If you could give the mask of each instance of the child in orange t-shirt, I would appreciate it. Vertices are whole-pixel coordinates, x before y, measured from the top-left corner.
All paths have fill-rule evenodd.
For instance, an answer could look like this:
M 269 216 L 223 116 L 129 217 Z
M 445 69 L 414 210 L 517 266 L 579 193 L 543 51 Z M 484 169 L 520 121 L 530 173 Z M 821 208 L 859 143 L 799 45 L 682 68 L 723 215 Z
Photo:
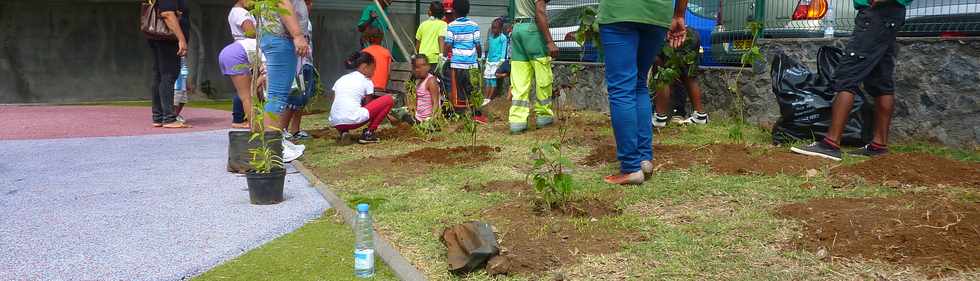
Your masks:
M 370 45 L 362 50 L 372 56 L 375 62 L 376 67 L 372 79 L 376 91 L 387 92 L 387 87 L 390 75 L 390 69 L 392 61 L 392 55 L 390 51 L 381 45 L 384 37 L 384 33 L 374 26 L 368 26 L 365 31 L 364 37 L 369 41 Z

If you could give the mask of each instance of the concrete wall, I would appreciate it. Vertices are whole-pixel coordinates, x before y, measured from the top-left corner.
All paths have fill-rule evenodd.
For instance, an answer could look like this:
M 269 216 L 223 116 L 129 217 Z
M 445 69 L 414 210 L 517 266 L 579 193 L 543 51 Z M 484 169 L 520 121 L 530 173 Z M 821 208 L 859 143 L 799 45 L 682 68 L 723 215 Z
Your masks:
M 139 3 L 134 1 L 117 2 L 63 1 L 44 0 L 30 1 L 5 1 L 0 1 L 0 97 L 0 103 L 60 103 L 115 100 L 140 100 L 150 98 L 149 86 L 152 73 L 152 61 L 147 44 L 137 27 Z M 217 99 L 230 97 L 234 90 L 229 80 L 220 73 L 217 63 L 217 56 L 221 49 L 232 41 L 226 20 L 232 1 L 188 1 L 192 20 L 191 54 L 189 58 L 196 84 L 208 83 Z M 348 54 L 359 49 L 357 33 L 355 27 L 359 11 L 314 10 L 312 16 L 314 21 L 315 55 L 325 85 L 332 85 L 333 81 L 344 73 L 341 63 Z M 414 15 L 395 15 L 393 19 L 413 34 Z
M 974 148 L 980 143 L 980 67 L 980 38 L 958 39 L 915 38 L 899 38 L 900 49 L 896 73 L 897 99 L 891 136 L 895 140 L 921 140 L 937 142 L 952 146 Z M 554 69 L 556 77 L 556 84 L 569 86 L 574 80 L 578 86 L 569 88 L 564 99 L 575 107 L 608 112 L 607 92 L 603 77 L 605 69 L 601 66 L 586 66 L 572 79 L 572 67 L 568 65 L 556 65 Z M 747 120 L 764 125 L 774 124 L 780 115 L 772 89 L 767 65 L 760 73 L 749 69 L 743 70 L 743 78 L 739 84 L 746 106 Z M 706 109 L 714 116 L 726 116 L 732 108 L 734 97 L 727 89 L 727 82 L 737 70 L 716 68 L 703 71 L 701 82 Z M 818 47 L 829 45 L 843 47 L 845 39 L 814 39 L 768 40 L 760 44 L 767 57 L 783 52 L 816 69 L 815 60 Z

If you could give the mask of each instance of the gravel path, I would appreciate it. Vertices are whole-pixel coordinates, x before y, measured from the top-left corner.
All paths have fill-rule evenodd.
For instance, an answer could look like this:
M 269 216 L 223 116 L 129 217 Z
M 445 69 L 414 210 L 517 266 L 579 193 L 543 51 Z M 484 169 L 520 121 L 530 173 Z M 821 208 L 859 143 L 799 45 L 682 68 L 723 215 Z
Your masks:
M 0 257 L 0 280 L 177 280 L 196 275 L 294 229 L 321 214 L 329 206 L 318 192 L 298 172 L 287 175 L 285 202 L 270 206 L 250 206 L 244 177 L 225 172 L 227 153 L 227 130 L 143 136 L 0 141 Z

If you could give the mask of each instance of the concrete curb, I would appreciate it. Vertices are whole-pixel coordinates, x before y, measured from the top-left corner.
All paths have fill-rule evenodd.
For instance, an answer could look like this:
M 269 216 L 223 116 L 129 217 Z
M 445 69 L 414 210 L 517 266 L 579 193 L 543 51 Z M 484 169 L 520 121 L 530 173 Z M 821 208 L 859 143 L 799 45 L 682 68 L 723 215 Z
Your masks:
M 392 269 L 394 273 L 399 279 L 409 281 L 426 281 L 427 279 L 423 274 L 396 250 L 391 243 L 376 231 L 373 234 L 375 242 L 376 254 Z M 301 162 L 297 160 L 292 162 L 294 166 L 320 193 L 330 204 L 344 219 L 347 224 L 352 226 L 354 218 L 356 214 L 347 204 L 347 202 L 343 200 L 328 188 L 326 184 L 314 175 L 312 171 Z

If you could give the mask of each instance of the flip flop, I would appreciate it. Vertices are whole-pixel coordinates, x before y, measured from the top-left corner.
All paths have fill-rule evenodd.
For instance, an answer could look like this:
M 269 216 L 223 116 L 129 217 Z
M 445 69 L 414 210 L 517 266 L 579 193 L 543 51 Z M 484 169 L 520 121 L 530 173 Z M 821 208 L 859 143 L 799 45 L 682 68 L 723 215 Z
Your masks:
M 163 128 L 175 129 L 186 128 L 192 128 L 192 126 L 191 125 L 180 122 L 174 122 L 170 123 L 162 125 Z
M 158 128 L 163 126 L 163 124 L 161 123 L 152 123 L 152 127 L 154 127 Z

